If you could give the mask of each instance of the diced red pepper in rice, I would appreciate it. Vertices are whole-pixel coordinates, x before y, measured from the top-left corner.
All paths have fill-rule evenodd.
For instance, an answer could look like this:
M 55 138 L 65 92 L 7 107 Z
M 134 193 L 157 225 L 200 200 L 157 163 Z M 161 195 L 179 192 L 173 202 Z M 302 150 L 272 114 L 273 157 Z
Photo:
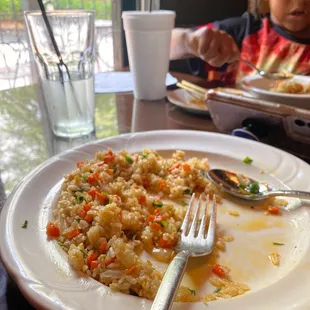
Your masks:
M 275 215 L 279 215 L 280 214 L 280 210 L 278 206 L 269 206 L 268 208 L 268 212 L 271 214 Z
M 113 258 L 110 258 L 106 260 L 105 261 L 105 265 L 107 266 L 115 262 L 116 261 L 116 257 L 111 257 Z
M 91 224 L 93 220 L 93 215 L 91 214 L 86 214 L 86 217 L 85 215 L 84 219 L 88 224 Z
M 146 203 L 146 199 L 145 195 L 142 195 L 138 197 L 138 200 L 141 205 L 145 205 Z
M 100 177 L 98 172 L 96 172 L 88 176 L 88 183 L 92 185 L 94 185 L 99 181 Z
M 98 267 L 100 263 L 98 260 L 93 260 L 90 264 L 90 269 L 91 271 Z
M 84 206 L 84 210 L 87 211 L 89 211 L 92 207 L 93 206 L 89 204 L 85 204 Z
M 126 270 L 125 273 L 128 275 L 134 274 L 137 270 L 137 267 L 136 266 L 132 266 L 132 267 Z
M 96 197 L 96 193 L 99 192 L 95 189 L 90 189 L 88 192 L 89 195 L 94 199 Z
M 158 243 L 161 248 L 172 248 L 174 246 L 175 242 L 175 240 L 167 240 L 163 238 L 159 239 Z
M 106 252 L 106 251 L 108 247 L 108 243 L 105 241 L 104 240 L 101 244 L 99 249 L 101 253 L 102 251 L 102 253 Z
M 150 226 L 151 230 L 155 231 L 159 231 L 161 229 L 161 225 L 157 223 L 151 223 Z
M 175 169 L 179 168 L 181 165 L 181 163 L 177 163 L 175 164 L 169 168 L 168 167 L 168 172 L 171 172 Z
M 76 227 L 77 228 L 74 228 L 67 233 L 66 236 L 68 239 L 72 239 L 80 234 L 81 230 L 80 232 L 80 229 Z
M 96 198 L 99 200 L 100 204 L 105 204 L 105 202 L 109 200 L 109 197 L 107 195 L 97 192 L 96 194 Z
M 108 164 L 109 163 L 113 161 L 115 157 L 115 153 L 114 155 L 113 152 L 110 150 L 104 157 L 104 163 Z
M 188 173 L 191 171 L 191 168 L 189 164 L 185 163 L 183 165 L 183 170 Z
M 161 180 L 159 184 L 160 189 L 164 189 L 167 185 L 167 181 L 165 180 Z
M 153 215 L 149 215 L 147 219 L 148 224 L 149 222 L 153 222 L 155 218 L 155 216 Z
M 213 273 L 220 277 L 223 277 L 231 270 L 227 267 L 223 266 L 219 264 L 215 264 L 212 270 Z
M 87 264 L 90 265 L 92 261 L 96 260 L 97 259 L 97 255 L 95 253 L 91 253 L 88 257 L 87 260 Z
M 84 219 L 87 213 L 84 208 L 80 210 L 79 210 L 77 214 L 81 219 Z
M 60 230 L 57 224 L 50 222 L 47 225 L 46 230 L 46 234 L 50 237 L 54 237 L 56 238 L 60 236 Z
M 78 161 L 80 162 L 77 162 L 76 166 L 78 167 L 76 168 L 81 168 L 85 163 L 82 161 Z
M 161 211 L 161 209 L 160 208 L 156 208 L 153 213 L 155 215 L 159 215 Z

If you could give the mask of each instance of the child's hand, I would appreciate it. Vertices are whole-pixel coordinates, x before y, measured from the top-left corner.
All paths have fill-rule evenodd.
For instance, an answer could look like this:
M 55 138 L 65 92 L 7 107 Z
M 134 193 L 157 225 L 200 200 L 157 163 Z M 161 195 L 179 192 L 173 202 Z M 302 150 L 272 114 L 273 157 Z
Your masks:
M 220 67 L 226 63 L 231 63 L 238 59 L 240 53 L 238 48 L 235 42 L 231 36 L 225 32 L 220 30 L 204 27 L 194 31 L 188 33 L 187 42 L 187 47 L 190 53 L 200 58 L 212 66 L 216 67 Z

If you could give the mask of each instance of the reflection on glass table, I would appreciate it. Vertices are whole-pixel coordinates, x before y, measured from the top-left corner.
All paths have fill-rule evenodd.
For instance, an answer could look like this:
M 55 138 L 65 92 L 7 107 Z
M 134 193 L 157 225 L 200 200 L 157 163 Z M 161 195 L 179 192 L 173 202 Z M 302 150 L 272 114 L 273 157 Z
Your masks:
M 96 96 L 96 128 L 95 132 L 83 137 L 75 139 L 63 139 L 53 136 L 46 112 L 44 100 L 40 100 L 39 85 L 32 85 L 24 87 L 2 91 L 0 99 L 0 164 L 1 178 L 4 185 L 6 194 L 9 194 L 17 183 L 30 171 L 50 157 L 71 148 L 94 140 L 119 134 L 119 130 L 117 122 L 117 114 L 115 94 L 99 95 Z M 37 91 L 39 95 L 37 99 Z

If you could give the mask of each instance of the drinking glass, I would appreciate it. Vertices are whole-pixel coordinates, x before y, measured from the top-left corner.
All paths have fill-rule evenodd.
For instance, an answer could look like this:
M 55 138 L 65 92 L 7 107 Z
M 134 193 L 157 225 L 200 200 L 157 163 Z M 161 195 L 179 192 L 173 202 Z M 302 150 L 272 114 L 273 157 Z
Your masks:
M 76 137 L 86 135 L 94 131 L 94 92 L 93 65 L 95 52 L 94 47 L 94 12 L 90 11 L 75 11 L 68 10 L 64 11 L 51 11 L 47 12 L 47 16 L 52 29 L 55 40 L 63 61 L 61 62 L 56 52 L 46 25 L 43 18 L 41 11 L 33 11 L 25 12 L 25 18 L 30 41 L 34 57 L 37 65 L 49 116 L 53 132 L 56 136 L 65 137 Z

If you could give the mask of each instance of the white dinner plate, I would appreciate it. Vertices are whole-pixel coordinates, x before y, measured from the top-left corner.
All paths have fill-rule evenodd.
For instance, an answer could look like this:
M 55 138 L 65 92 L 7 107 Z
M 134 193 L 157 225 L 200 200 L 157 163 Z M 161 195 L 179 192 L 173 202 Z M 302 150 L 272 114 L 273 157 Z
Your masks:
M 220 167 L 240 172 L 262 181 L 264 180 L 276 187 L 283 188 L 287 187 L 302 190 L 310 190 L 310 167 L 301 160 L 285 152 L 263 144 L 225 135 L 194 131 L 153 131 L 134 134 L 128 134 L 90 143 L 55 156 L 38 167 L 24 179 L 9 197 L 2 211 L 0 222 L 0 252 L 3 263 L 9 273 L 17 283 L 26 298 L 36 307 L 42 309 L 70 309 L 74 310 L 87 309 L 97 310 L 107 309 L 146 310 L 151 308 L 151 301 L 115 292 L 96 281 L 71 269 L 68 264 L 66 255 L 56 241 L 47 241 L 45 230 L 47 222 L 53 218 L 51 212 L 64 174 L 74 169 L 77 161 L 93 158 L 96 152 L 105 150 L 110 147 L 116 152 L 126 148 L 130 152 L 140 151 L 145 147 L 165 152 L 180 149 L 188 151 L 188 156 L 208 156 L 211 167 Z M 234 259 L 234 267 L 231 271 L 235 281 L 247 278 L 252 291 L 238 297 L 210 302 L 207 306 L 203 303 L 175 303 L 173 309 L 210 310 L 270 309 L 277 310 L 310 310 L 310 217 L 306 206 L 291 212 L 287 212 L 280 217 L 268 216 L 230 201 L 226 200 L 219 207 L 218 224 L 220 228 L 234 235 L 235 240 L 228 245 L 227 251 L 220 255 Z M 261 257 L 260 251 L 267 251 L 273 247 L 281 254 L 281 263 L 278 267 L 271 264 L 265 256 Z M 227 214 L 225 209 L 234 208 L 240 212 L 240 216 L 234 217 Z M 246 165 L 241 161 L 246 155 L 253 159 L 252 165 Z M 243 230 L 248 221 L 252 221 L 251 229 Z M 21 228 L 25 220 L 29 220 L 27 229 Z M 265 217 L 263 221 L 255 222 L 257 216 Z M 271 242 L 284 242 L 283 246 L 276 246 Z M 198 269 L 199 276 L 204 277 L 203 269 Z M 261 173 L 262 168 L 266 173 Z
M 170 102 L 175 105 L 189 112 L 196 114 L 209 115 L 208 109 L 205 101 L 203 100 L 197 100 L 197 99 L 194 95 L 189 92 L 185 90 L 180 88 L 172 91 L 169 91 L 167 97 Z
M 263 99 L 274 102 L 281 103 L 306 109 L 310 109 L 310 94 L 295 94 L 281 93 L 275 92 L 270 90 L 274 82 L 274 81 L 263 78 L 259 75 L 251 75 L 245 77 L 241 80 L 241 84 L 242 88 L 251 93 L 255 95 L 261 99 Z M 310 84 L 310 76 L 293 75 L 295 76 L 289 81 L 294 81 L 298 83 L 305 84 Z

